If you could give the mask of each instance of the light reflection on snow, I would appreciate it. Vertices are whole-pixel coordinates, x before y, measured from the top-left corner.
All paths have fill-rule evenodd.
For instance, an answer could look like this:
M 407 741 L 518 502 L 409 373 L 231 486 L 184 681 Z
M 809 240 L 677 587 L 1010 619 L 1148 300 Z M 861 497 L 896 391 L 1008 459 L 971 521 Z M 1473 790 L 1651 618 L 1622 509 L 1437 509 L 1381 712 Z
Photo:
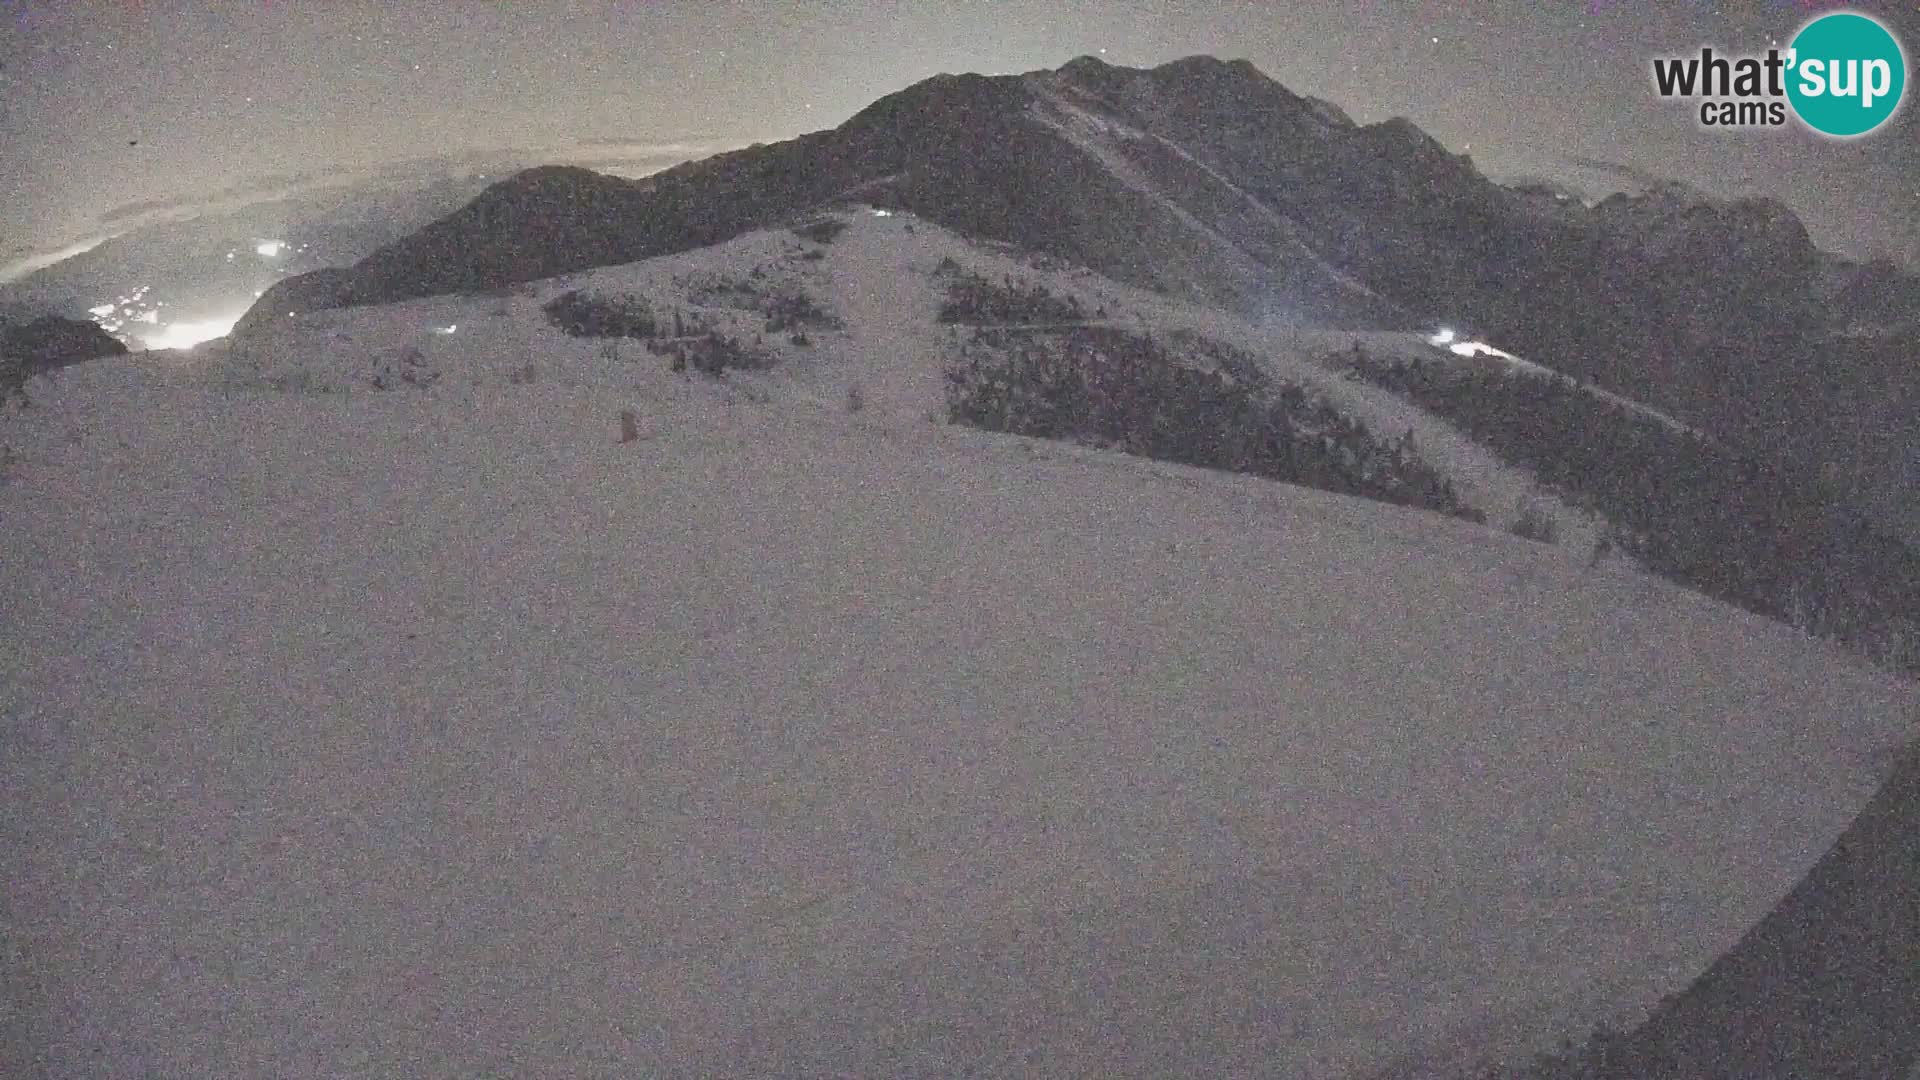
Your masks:
M 178 349 L 185 350 L 207 341 L 226 336 L 243 315 L 244 310 L 224 316 L 209 319 L 183 322 L 170 324 L 155 334 L 141 337 L 142 343 L 150 350 Z
M 1474 341 L 1457 342 L 1449 346 L 1451 352 L 1460 356 L 1470 358 L 1477 356 L 1491 356 L 1509 360 L 1517 360 L 1518 358 L 1484 342 Z
M 1456 331 L 1450 328 L 1443 327 L 1426 339 L 1431 346 L 1447 348 L 1451 353 L 1466 358 L 1473 358 L 1479 356 L 1489 356 L 1518 361 L 1518 358 L 1485 342 L 1476 340 L 1460 341 Z

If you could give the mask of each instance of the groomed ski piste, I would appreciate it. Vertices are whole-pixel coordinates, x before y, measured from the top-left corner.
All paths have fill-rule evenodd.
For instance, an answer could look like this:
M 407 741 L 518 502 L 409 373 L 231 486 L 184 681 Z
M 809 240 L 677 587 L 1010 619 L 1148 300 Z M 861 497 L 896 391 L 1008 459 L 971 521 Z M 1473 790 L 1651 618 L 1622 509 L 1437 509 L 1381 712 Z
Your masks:
M 830 245 L 765 231 L 721 247 L 502 292 L 306 315 L 188 353 L 140 353 L 36 377 L 2 424 L 0 750 L 9 1075 L 319 1076 L 622 1075 L 1251 1075 L 1343 1077 L 1527 1054 L 1639 1016 L 1736 942 L 1825 852 L 1915 733 L 1916 688 L 1795 632 L 1615 564 L 1506 535 L 1500 520 L 1531 483 L 1404 402 L 1336 377 L 1265 331 L 1065 268 L 1041 269 L 906 218 L 855 211 Z M 1423 448 L 1494 521 L 1485 526 L 1312 490 L 937 423 L 951 329 L 936 324 L 941 259 L 1070 291 L 1152 331 L 1209 330 Z M 566 337 L 539 308 L 570 288 L 641 295 L 691 311 L 719 278 L 804 288 L 840 320 L 759 372 L 675 373 L 636 341 Z M 418 382 L 369 386 L 405 349 Z

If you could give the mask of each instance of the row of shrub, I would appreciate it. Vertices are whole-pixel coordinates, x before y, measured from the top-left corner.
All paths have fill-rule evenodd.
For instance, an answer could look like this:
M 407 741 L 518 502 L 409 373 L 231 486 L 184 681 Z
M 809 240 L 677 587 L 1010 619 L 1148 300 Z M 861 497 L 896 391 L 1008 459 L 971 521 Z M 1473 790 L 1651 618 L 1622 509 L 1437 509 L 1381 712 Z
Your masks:
M 1031 285 L 1006 275 L 999 283 L 963 270 L 950 258 L 939 264 L 938 273 L 947 279 L 946 297 L 936 319 L 943 324 L 997 325 L 1052 324 L 1083 322 L 1089 317 L 1078 298 L 1071 295 L 1056 295 L 1044 285 Z M 1103 309 L 1095 317 L 1105 317 Z
M 1852 645 L 1887 663 L 1920 669 L 1920 555 L 1876 528 L 1819 483 L 1594 394 L 1567 379 L 1469 369 L 1439 360 L 1398 362 L 1356 351 L 1341 362 L 1353 375 L 1394 392 L 1454 423 L 1512 464 L 1523 466 L 1571 502 L 1596 512 L 1616 524 L 1620 548 L 1657 574 L 1718 599 Z
M 542 309 L 552 323 L 569 335 L 585 337 L 622 337 L 650 339 L 659 335 L 661 326 L 650 305 L 643 299 L 630 296 L 608 296 L 573 289 L 556 297 L 545 304 Z M 683 330 L 676 328 L 672 336 L 681 336 Z
M 1484 521 L 1483 514 L 1463 503 L 1447 479 L 1420 460 L 1411 435 L 1385 440 L 1299 387 L 1193 366 L 1191 353 L 1179 354 L 1150 338 L 1106 327 L 1076 327 L 1043 334 L 978 331 L 946 371 L 948 419 L 990 431 L 1071 441 L 1179 463 L 1254 475 Z
M 649 340 L 645 346 L 654 355 L 668 357 L 671 371 L 678 373 L 690 370 L 715 378 L 723 378 L 726 370 L 765 370 L 776 362 L 776 356 L 764 348 L 747 345 L 734 338 L 716 331 L 707 331 L 700 334 L 675 338 Z

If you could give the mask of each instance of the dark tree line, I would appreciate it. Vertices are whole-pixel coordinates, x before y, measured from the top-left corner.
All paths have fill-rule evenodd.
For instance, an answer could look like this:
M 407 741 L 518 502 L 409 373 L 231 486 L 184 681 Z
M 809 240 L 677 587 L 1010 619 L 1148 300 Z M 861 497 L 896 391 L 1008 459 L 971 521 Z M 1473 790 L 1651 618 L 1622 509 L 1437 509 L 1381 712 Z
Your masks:
M 940 272 L 952 278 L 936 321 L 944 324 L 1011 325 L 1074 323 L 1086 320 L 1088 316 L 1078 298 L 1071 295 L 1056 295 L 1044 285 L 1030 285 L 1006 275 L 1000 283 L 963 271 L 949 259 L 940 264 Z
M 1252 365 L 1234 365 L 1241 373 L 1191 366 L 1190 356 L 1176 354 L 1150 338 L 1104 327 L 1078 327 L 1047 334 L 978 333 L 946 372 L 949 419 L 987 430 L 1114 448 L 1140 456 L 1261 477 L 1484 521 L 1484 516 L 1461 501 L 1448 480 L 1420 459 L 1410 436 L 1385 440 L 1297 386 L 1248 376 Z
M 1893 537 L 1880 532 L 1817 481 L 1597 396 L 1568 379 L 1472 370 L 1438 361 L 1399 363 L 1356 352 L 1344 363 L 1356 376 L 1397 393 L 1452 422 L 1510 462 L 1530 469 L 1548 486 L 1615 523 L 1621 548 L 1655 573 L 1721 600 L 1866 649 L 1885 661 L 1912 665 L 1910 636 L 1920 614 L 1920 556 Z

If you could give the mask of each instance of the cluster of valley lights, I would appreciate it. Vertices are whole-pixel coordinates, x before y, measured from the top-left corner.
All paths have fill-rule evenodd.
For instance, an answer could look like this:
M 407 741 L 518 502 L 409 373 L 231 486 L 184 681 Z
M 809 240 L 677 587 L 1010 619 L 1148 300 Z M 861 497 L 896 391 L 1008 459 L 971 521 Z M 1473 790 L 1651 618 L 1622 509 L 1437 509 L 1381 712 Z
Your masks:
M 205 342 L 227 336 L 245 312 L 245 308 L 215 317 L 162 323 L 165 301 L 148 300 L 151 285 L 142 285 L 128 293 L 89 308 L 89 313 L 105 331 L 117 335 L 126 329 L 147 351 L 188 350 Z M 254 238 L 253 253 L 264 260 L 275 260 L 284 254 L 306 252 L 309 246 L 272 238 Z M 241 252 L 241 248 L 232 248 L 225 253 L 225 260 L 232 263 Z M 150 330 L 135 329 L 140 324 L 155 328 Z M 257 290 L 253 295 L 257 300 L 263 293 Z
M 1455 331 L 1448 328 L 1443 328 L 1426 339 L 1430 345 L 1447 348 L 1456 355 L 1469 358 L 1480 356 L 1494 356 L 1509 360 L 1519 360 L 1515 356 L 1481 341 L 1459 341 Z
M 112 334 L 126 333 L 138 339 L 141 346 L 148 350 L 187 349 L 208 340 L 226 336 L 244 313 L 244 309 L 211 318 L 164 322 L 162 309 L 167 302 L 146 299 L 151 286 L 141 286 L 128 294 L 90 308 L 89 313 L 103 329 Z

